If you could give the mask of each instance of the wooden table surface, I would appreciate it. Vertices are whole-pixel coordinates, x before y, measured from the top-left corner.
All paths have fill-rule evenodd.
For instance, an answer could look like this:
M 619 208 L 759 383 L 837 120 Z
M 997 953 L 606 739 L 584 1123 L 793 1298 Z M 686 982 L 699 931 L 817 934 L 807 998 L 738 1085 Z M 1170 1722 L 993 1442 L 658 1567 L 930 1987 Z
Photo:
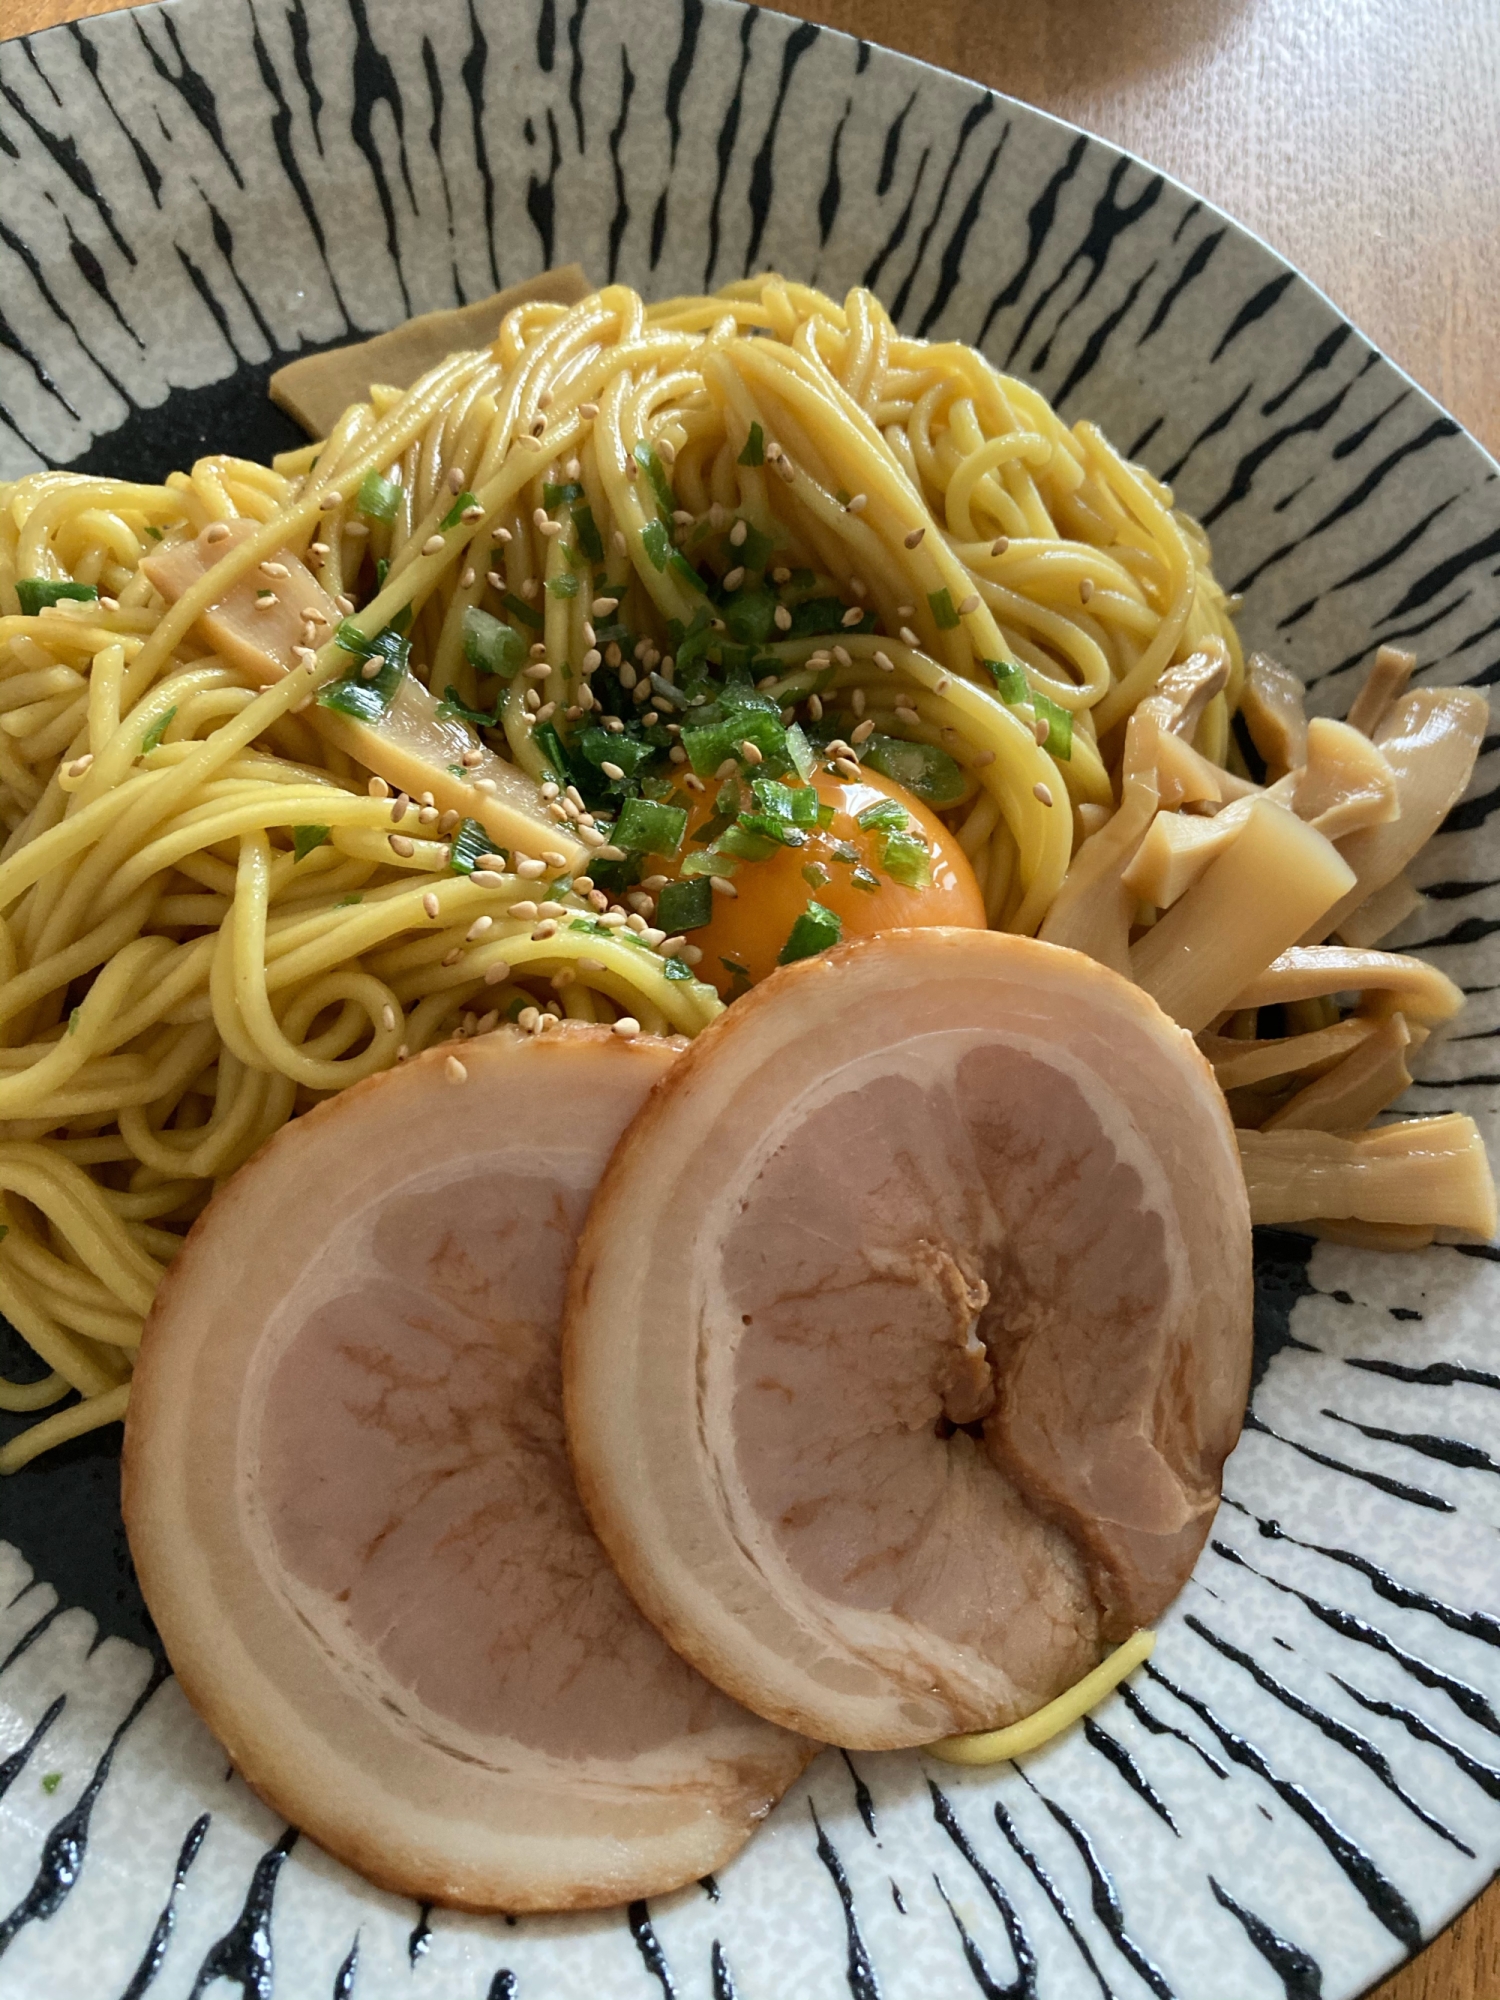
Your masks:
M 1296 263 L 1366 333 L 1500 457 L 1500 0 L 779 0 L 782 8 L 975 77 L 1120 143 L 1214 201 Z M 1500 2000 L 1500 1883 L 1409 1967 L 1382 1986 L 1371 2000 Z M 0 38 L 111 9 L 119 0 L 0 0 Z

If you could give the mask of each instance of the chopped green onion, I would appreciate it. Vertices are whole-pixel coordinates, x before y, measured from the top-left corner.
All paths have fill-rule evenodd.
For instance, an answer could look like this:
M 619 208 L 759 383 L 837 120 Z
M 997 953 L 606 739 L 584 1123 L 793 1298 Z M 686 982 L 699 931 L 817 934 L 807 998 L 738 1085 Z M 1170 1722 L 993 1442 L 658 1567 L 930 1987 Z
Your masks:
M 458 690 L 450 684 L 445 687 L 442 700 L 438 703 L 436 712 L 439 720 L 462 719 L 479 728 L 496 728 L 500 726 L 500 718 L 505 699 L 503 695 L 498 698 L 493 712 L 472 707 L 464 701 Z M 450 767 L 454 775 L 463 775 L 464 766 Z
M 605 762 L 615 763 L 629 777 L 633 777 L 656 755 L 654 747 L 632 736 L 612 734 L 597 726 L 582 729 L 574 740 L 575 749 L 596 770 Z
M 696 976 L 680 956 L 675 955 L 661 960 L 662 977 L 671 982 L 691 980 Z
M 675 508 L 675 498 L 658 454 L 648 442 L 640 441 L 633 447 L 633 456 L 638 465 L 645 471 L 652 487 L 657 504 L 665 521 L 670 521 Z
M 390 564 L 387 558 L 382 557 L 376 559 L 375 568 L 376 575 L 377 593 L 384 588 L 385 582 L 389 572 Z
M 293 826 L 293 848 L 295 861 L 299 862 L 329 839 L 331 829 L 328 825 L 308 824 Z
M 655 568 L 660 572 L 665 569 L 669 556 L 673 553 L 666 528 L 658 519 L 646 524 L 642 532 L 642 544 L 645 552 Z
M 948 589 L 944 588 L 928 595 L 928 603 L 935 623 L 940 630 L 954 629 L 959 625 L 960 620 Z
M 1009 705 L 1016 705 L 1030 700 L 1030 688 L 1022 669 L 1015 662 L 984 659 L 980 662 L 991 674 L 1001 698 Z
M 864 613 L 859 624 L 852 628 L 845 627 L 843 622 L 847 607 L 838 597 L 821 597 L 806 600 L 792 608 L 792 626 L 781 637 L 792 640 L 851 630 L 861 632 L 874 626 L 874 613 Z
M 59 1771 L 53 1771 L 45 1774 L 40 1781 L 42 1790 L 49 1795 L 54 1794 L 61 1783 L 63 1774 Z
M 561 484 L 546 482 L 543 486 L 543 502 L 546 509 L 550 511 L 561 505 L 570 504 L 582 498 L 584 489 L 578 482 L 571 481 Z
M 867 892 L 873 892 L 879 888 L 878 877 L 863 865 L 858 865 L 852 871 L 851 880 L 854 885 Z
M 713 852 L 727 854 L 746 861 L 758 862 L 769 858 L 782 843 L 778 822 L 764 820 L 760 822 L 761 831 L 746 826 L 742 821 L 737 821 L 724 830 L 713 843 Z
M 564 785 L 570 781 L 570 763 L 566 749 L 553 723 L 548 722 L 535 725 L 531 738 L 533 745 L 539 750 L 559 785 Z
M 808 738 L 800 725 L 794 722 L 786 728 L 785 735 L 787 753 L 799 777 L 806 783 L 810 781 L 816 769 L 816 758 Z
M 966 782 L 963 772 L 955 760 L 944 751 L 934 746 L 876 734 L 863 747 L 864 762 L 873 769 L 901 784 L 923 801 L 940 808 L 955 803 L 966 791 Z
M 764 437 L 762 426 L 757 422 L 751 422 L 747 441 L 736 462 L 742 465 L 756 467 L 764 464 Z
M 1048 730 L 1043 747 L 1058 761 L 1071 761 L 1072 714 L 1041 691 L 1032 690 L 1030 698 L 1037 718 L 1047 722 Z
M 751 789 L 757 811 L 764 816 L 790 822 L 796 819 L 795 805 L 800 794 L 794 794 L 791 788 L 774 779 L 752 778 Z M 812 823 L 804 819 L 801 824 Z M 814 808 L 817 801 L 814 794 Z
M 481 856 L 495 851 L 490 837 L 479 821 L 465 817 L 451 835 L 450 866 L 453 873 L 467 874 L 472 872 Z
M 589 505 L 584 502 L 577 502 L 572 509 L 572 518 L 579 546 L 587 559 L 594 563 L 603 562 L 604 549 L 601 535 Z
M 746 533 L 742 543 L 730 545 L 737 563 L 752 572 L 764 572 L 775 547 L 773 539 L 746 520 Z
M 707 586 L 699 573 L 680 551 L 674 550 L 669 559 L 669 566 L 692 588 L 702 593 L 706 592 Z
M 524 661 L 526 647 L 518 632 L 478 606 L 465 606 L 462 623 L 464 658 L 480 672 L 508 680 L 514 677 Z
M 70 1035 L 76 1033 L 81 1017 L 81 1004 L 72 1009 L 68 1016 L 67 1031 Z
M 66 580 L 54 580 L 35 578 L 24 578 L 17 581 L 15 586 L 23 615 L 35 617 L 42 609 L 66 599 L 85 601 L 97 601 L 98 593 L 95 586 Z
M 695 772 L 700 775 L 712 774 L 728 758 L 744 761 L 740 746 L 747 740 L 760 750 L 763 760 L 775 760 L 781 769 L 787 752 L 787 732 L 782 727 L 777 716 L 757 709 L 738 709 L 726 721 L 703 728 L 683 728 L 681 741 Z
M 881 828 L 903 829 L 908 825 L 909 815 L 895 800 L 882 799 L 863 810 L 857 815 L 857 823 L 864 829 Z
M 842 935 L 842 922 L 837 914 L 814 900 L 810 900 L 805 911 L 796 921 L 778 957 L 778 964 L 785 965 L 813 956 L 839 943 Z
M 709 850 L 693 852 L 685 857 L 681 865 L 683 877 L 697 877 L 712 876 L 729 877 L 735 873 L 739 864 L 737 858 L 726 854 Z
M 714 898 L 709 881 L 701 877 L 670 882 L 660 892 L 656 917 L 658 926 L 669 933 L 682 933 L 708 925 L 712 920 Z
M 163 529 L 155 525 L 148 525 L 145 530 L 146 535 L 153 541 L 160 541 L 163 537 Z
M 638 797 L 630 797 L 623 802 L 612 834 L 613 842 L 629 851 L 666 856 L 675 854 L 681 846 L 686 829 L 688 815 L 684 809 Z
M 178 710 L 174 704 L 168 708 L 147 731 L 142 741 L 141 755 L 145 755 L 155 749 L 161 744 L 167 729 Z
M 825 888 L 833 879 L 829 870 L 819 862 L 811 862 L 802 866 L 801 873 L 803 878 L 814 890 Z
M 893 829 L 885 832 L 880 844 L 880 863 L 894 881 L 913 889 L 927 888 L 931 881 L 930 857 L 925 841 L 916 833 Z
M 575 597 L 578 591 L 578 576 L 570 572 L 561 572 L 546 580 L 545 588 L 550 596 L 561 599 L 569 599 Z
M 445 532 L 459 525 L 465 510 L 478 504 L 474 494 L 466 489 L 457 494 L 448 513 L 441 521 L 440 528 Z
M 356 508 L 361 515 L 388 523 L 394 521 L 400 506 L 402 488 L 398 483 L 372 470 L 365 475 L 356 498 Z
M 544 626 L 544 617 L 514 593 L 505 593 L 502 598 L 502 606 L 529 628 L 540 632 Z
M 777 845 L 796 848 L 807 844 L 806 830 L 785 819 L 770 815 L 747 813 L 739 816 L 737 825 L 748 834 L 773 840 Z M 718 845 L 725 845 L 722 838 Z
M 773 592 L 763 587 L 731 595 L 721 608 L 726 627 L 732 639 L 744 646 L 758 647 L 769 642 L 775 629 L 774 622 L 777 600 Z

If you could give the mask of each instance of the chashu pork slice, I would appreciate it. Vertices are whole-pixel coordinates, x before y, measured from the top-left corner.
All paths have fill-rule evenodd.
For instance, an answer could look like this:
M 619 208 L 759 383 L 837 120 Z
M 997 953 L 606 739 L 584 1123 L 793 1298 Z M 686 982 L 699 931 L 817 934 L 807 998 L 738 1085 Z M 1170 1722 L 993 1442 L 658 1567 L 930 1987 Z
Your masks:
M 1250 1222 L 1234 1133 L 1212 1073 L 1189 1036 L 1121 976 L 1070 950 L 991 932 L 933 929 L 879 933 L 777 972 L 707 1028 L 653 1094 L 616 1151 L 591 1209 L 570 1284 L 563 1359 L 569 1445 L 588 1516 L 637 1602 L 667 1638 L 717 1684 L 766 1717 L 845 1747 L 890 1748 L 1013 1722 L 1077 1682 L 1115 1641 L 1156 1618 L 1183 1585 L 1207 1532 L 1248 1395 L 1252 1326 Z
M 357 1085 L 287 1126 L 216 1195 L 165 1279 L 145 1332 L 126 1431 L 123 1509 L 144 1594 L 183 1688 L 258 1794 L 337 1856 L 391 1892 L 466 1908 L 535 1911 L 612 1905 L 675 1888 L 723 1864 L 803 1767 L 813 1747 L 742 1709 L 673 1653 L 634 1607 L 590 1532 L 571 1481 L 562 1429 L 558 1340 L 565 1281 L 588 1200 L 616 1138 L 674 1057 L 669 1044 L 578 1025 L 529 1041 L 510 1029 L 463 1045 L 467 1082 L 450 1082 L 445 1049 Z

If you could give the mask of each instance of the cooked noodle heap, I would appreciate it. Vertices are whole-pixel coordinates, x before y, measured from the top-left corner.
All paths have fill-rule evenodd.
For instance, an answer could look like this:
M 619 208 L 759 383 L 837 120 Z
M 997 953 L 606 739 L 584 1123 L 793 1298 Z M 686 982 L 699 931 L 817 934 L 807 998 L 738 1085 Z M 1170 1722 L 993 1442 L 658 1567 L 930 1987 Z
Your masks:
M 1132 972 L 1203 1038 L 1255 1139 L 1336 1063 L 1401 1053 L 1416 1023 L 1453 1011 L 1438 976 L 1410 961 L 1265 971 L 1347 888 L 1347 870 L 1307 919 L 1251 924 L 1250 962 L 1183 998 L 1173 980 L 1226 912 L 1193 905 L 1253 831 L 1268 903 L 1337 840 L 1394 819 L 1401 789 L 1374 746 L 1351 792 L 1268 666 L 1252 689 L 1203 534 L 1158 481 L 968 348 L 904 338 L 868 292 L 845 302 L 770 277 L 650 308 L 624 287 L 508 313 L 492 350 L 454 354 L 407 392 L 375 387 L 319 442 L 268 467 L 214 455 L 158 486 L 41 472 L 0 491 L 0 1183 L 0 1307 L 51 1370 L 39 1383 L 0 1384 L 0 1408 L 35 1411 L 80 1396 L 0 1451 L 0 1470 L 124 1412 L 133 1350 L 163 1267 L 214 1188 L 296 1112 L 417 1050 L 512 1019 L 541 1033 L 558 1016 L 691 1035 L 719 1009 L 690 942 L 652 924 L 661 884 L 610 838 L 629 798 L 680 799 L 726 778 L 682 747 L 705 715 L 727 731 L 729 772 L 875 764 L 935 802 L 971 860 L 991 925 L 1058 938 Z M 391 748 L 404 702 L 421 741 L 467 746 L 424 787 Z M 1340 1101 L 1334 1180 L 1379 1103 Z M 1231 723 L 1244 704 L 1275 800 L 1252 778 Z M 1290 1194 L 1294 1215 L 1361 1216 L 1362 1208 Z M 1476 1226 L 1469 1208 L 1402 1210 L 1398 1218 Z M 1308 835 L 1301 846 L 1266 837 L 1265 811 Z M 1187 933 L 1149 956 L 1159 912 Z

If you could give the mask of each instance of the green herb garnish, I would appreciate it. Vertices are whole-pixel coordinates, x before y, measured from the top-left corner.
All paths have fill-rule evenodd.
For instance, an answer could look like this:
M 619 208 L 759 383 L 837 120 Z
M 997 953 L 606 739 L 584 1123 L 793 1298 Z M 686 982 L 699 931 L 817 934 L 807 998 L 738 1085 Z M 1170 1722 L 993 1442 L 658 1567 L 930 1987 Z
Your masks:
M 669 522 L 674 510 L 675 498 L 658 454 L 648 442 L 640 441 L 633 447 L 633 458 L 646 473 L 663 520 Z
M 147 731 L 142 740 L 141 755 L 148 754 L 160 745 L 167 729 L 177 712 L 176 704 L 166 709 Z
M 940 808 L 954 803 L 963 796 L 967 786 L 964 774 L 955 760 L 944 751 L 933 746 L 875 734 L 863 746 L 864 763 L 895 781 L 924 801 Z
M 332 907 L 336 909 L 341 908 L 351 907 L 362 903 L 362 894 L 357 892 L 343 895 L 336 899 Z
M 76 1033 L 81 1016 L 81 1005 L 72 1009 L 69 1013 L 67 1031 L 70 1035 Z
M 642 545 L 653 566 L 659 571 L 664 570 L 669 557 L 673 552 L 667 530 L 660 520 L 653 520 L 645 525 L 642 531 Z
M 756 467 L 764 464 L 764 437 L 762 426 L 757 422 L 751 422 L 747 441 L 737 461 L 741 465 Z
M 714 897 L 709 881 L 700 877 L 669 882 L 661 891 L 658 901 L 656 920 L 660 928 L 670 933 L 682 933 L 708 925 L 712 920 Z
M 927 888 L 931 881 L 930 857 L 926 844 L 918 834 L 894 828 L 885 832 L 879 844 L 879 856 L 881 864 L 894 881 L 913 889 Z
M 457 494 L 449 511 L 440 524 L 440 529 L 445 532 L 459 525 L 465 510 L 478 504 L 473 493 L 466 489 Z
M 530 629 L 541 631 L 544 625 L 544 617 L 515 594 L 507 592 L 502 597 L 503 607 Z
M 549 595 L 558 599 L 570 599 L 577 596 L 579 581 L 577 575 L 571 572 L 560 572 L 546 580 L 545 588 Z
M 549 512 L 562 505 L 568 505 L 582 498 L 584 488 L 577 482 L 570 481 L 562 484 L 546 482 L 543 486 L 543 505 Z
M 572 519 L 579 546 L 585 556 L 591 563 L 603 562 L 604 552 L 602 538 L 589 505 L 585 502 L 579 502 L 572 507 Z
M 95 586 L 66 580 L 55 580 L 36 578 L 24 578 L 17 581 L 15 586 L 23 615 L 35 617 L 42 609 L 66 599 L 82 601 L 97 601 L 98 592 Z
M 331 829 L 328 825 L 308 824 L 292 827 L 294 860 L 299 863 L 311 852 L 329 840 Z
M 882 799 L 862 810 L 857 816 L 857 824 L 866 829 L 903 829 L 908 825 L 909 815 L 895 800 Z
M 339 626 L 334 638 L 340 649 L 353 655 L 362 664 L 345 677 L 325 686 L 317 696 L 318 704 L 370 724 L 383 718 L 405 676 L 410 647 L 393 622 L 372 637 L 367 637 L 346 618 Z M 381 663 L 378 673 L 366 679 L 362 667 L 377 658 Z
M 954 606 L 949 589 L 944 588 L 928 595 L 928 604 L 935 623 L 939 630 L 947 630 L 956 628 L 960 622 L 959 616 Z
M 684 809 L 638 797 L 630 797 L 623 802 L 612 835 L 614 843 L 627 851 L 668 856 L 676 853 L 681 846 L 689 817 Z
M 800 872 L 804 880 L 815 890 L 825 888 L 833 879 L 829 870 L 817 861 L 804 864 Z
M 489 835 L 479 821 L 465 817 L 451 835 L 450 868 L 454 873 L 469 874 L 478 864 L 479 857 L 495 851 Z
M 402 489 L 398 483 L 372 470 L 365 475 L 356 498 L 356 508 L 363 515 L 387 523 L 394 522 L 400 505 Z
M 838 943 L 842 935 L 842 922 L 837 914 L 814 900 L 810 900 L 805 911 L 796 921 L 778 957 L 778 964 L 785 965 L 816 955 Z
M 517 631 L 478 606 L 466 606 L 463 615 L 463 651 L 465 659 L 480 672 L 509 681 L 522 666 L 526 651 L 525 644 Z
M 56 1792 L 62 1781 L 63 1774 L 59 1771 L 53 1771 L 45 1774 L 40 1781 L 41 1789 L 50 1796 Z

